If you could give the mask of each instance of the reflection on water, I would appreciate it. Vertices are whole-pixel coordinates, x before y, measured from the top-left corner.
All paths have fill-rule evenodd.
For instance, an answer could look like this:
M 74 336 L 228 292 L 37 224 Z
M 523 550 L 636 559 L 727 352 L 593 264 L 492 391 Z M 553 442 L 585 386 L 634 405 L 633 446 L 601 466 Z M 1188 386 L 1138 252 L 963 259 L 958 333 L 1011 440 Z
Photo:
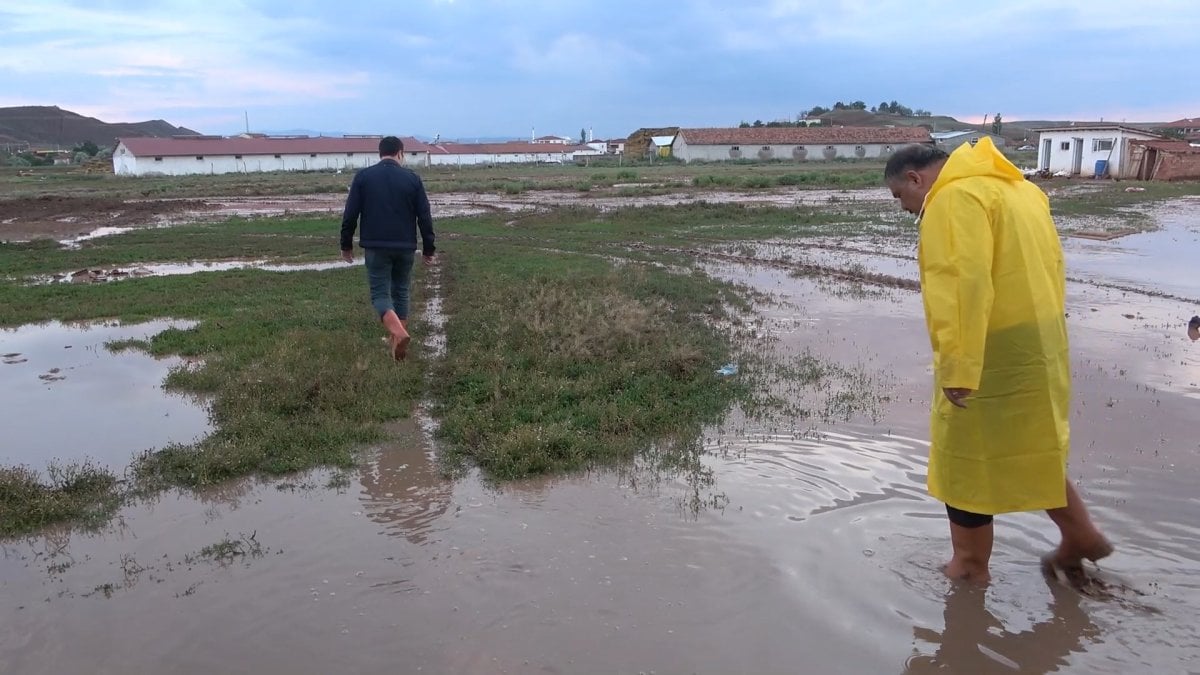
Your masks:
M 945 597 L 942 632 L 915 625 L 912 631 L 917 642 L 933 646 L 933 653 L 922 653 L 909 658 L 905 665 L 905 675 L 924 675 L 932 673 L 987 675 L 994 673 L 1040 675 L 1057 671 L 1068 664 L 1067 656 L 1086 649 L 1086 643 L 1097 641 L 1102 633 L 1083 608 L 1081 594 L 1049 582 L 1049 615 L 1021 631 L 1013 631 L 987 608 L 989 590 L 966 584 L 957 584 Z
M 139 451 L 172 443 L 191 443 L 210 430 L 207 410 L 192 396 L 164 391 L 162 383 L 169 370 L 182 364 L 179 358 L 158 359 L 133 349 L 115 353 L 104 347 L 110 340 L 147 339 L 167 329 L 187 329 L 188 322 L 157 321 L 139 324 L 97 323 L 70 325 L 54 322 L 0 330 L 0 408 L 4 421 L 4 441 L 0 448 L 0 465 L 24 464 L 42 471 L 50 461 L 97 460 L 119 473 Z
M 364 511 L 370 519 L 385 526 L 386 532 L 405 537 L 411 544 L 426 545 L 436 528 L 445 526 L 440 520 L 452 503 L 454 482 L 441 474 L 428 444 L 418 424 L 412 418 L 389 425 L 395 438 L 377 450 L 375 459 L 361 471 L 360 481 L 364 489 Z

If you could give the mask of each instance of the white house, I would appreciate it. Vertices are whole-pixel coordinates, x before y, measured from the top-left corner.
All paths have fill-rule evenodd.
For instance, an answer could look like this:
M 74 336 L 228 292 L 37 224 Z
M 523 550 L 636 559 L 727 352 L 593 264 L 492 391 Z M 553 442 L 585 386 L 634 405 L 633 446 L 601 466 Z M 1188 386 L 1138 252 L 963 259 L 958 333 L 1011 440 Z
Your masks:
M 1129 174 L 1128 160 L 1130 142 L 1138 140 L 1156 140 L 1162 137 L 1152 133 L 1118 124 L 1097 123 L 1039 129 L 1038 169 L 1072 176 L 1093 177 L 1098 176 L 1124 176 Z
M 362 168 L 377 163 L 379 136 L 343 137 L 270 137 L 259 134 L 233 137 L 209 136 L 188 136 L 164 138 L 119 138 L 112 157 L 114 174 L 126 176 L 214 174 L 280 171 L 308 171 Z M 405 161 L 414 166 L 428 165 L 429 146 L 412 138 L 403 138 Z
M 606 142 L 606 150 L 608 154 L 619 154 L 623 155 L 625 151 L 625 147 L 627 139 L 623 138 L 611 139 Z
M 673 156 L 684 161 L 773 160 L 804 161 L 886 157 L 902 145 L 932 142 L 929 132 L 924 127 L 741 127 L 735 128 L 682 129 L 676 135 L 672 148 Z
M 536 137 L 531 140 L 532 143 L 537 144 L 571 145 L 574 142 L 570 138 L 553 135 Z

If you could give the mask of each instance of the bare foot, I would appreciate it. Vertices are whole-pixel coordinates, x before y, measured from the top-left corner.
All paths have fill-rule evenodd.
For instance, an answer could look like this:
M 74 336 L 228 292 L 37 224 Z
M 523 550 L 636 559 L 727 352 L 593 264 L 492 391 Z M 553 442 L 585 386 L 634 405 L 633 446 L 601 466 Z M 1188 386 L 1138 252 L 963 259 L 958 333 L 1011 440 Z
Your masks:
M 1054 552 L 1043 558 L 1043 563 L 1048 563 L 1065 570 L 1073 570 L 1082 569 L 1083 560 L 1089 560 L 1095 562 L 1112 554 L 1114 550 L 1113 544 L 1097 532 L 1091 539 L 1085 542 L 1069 542 L 1064 540 Z
M 968 581 L 979 584 L 987 584 L 990 580 L 990 574 L 986 567 L 982 568 L 976 565 L 967 564 L 962 562 L 957 559 L 953 559 L 941 567 L 942 572 L 950 579 Z

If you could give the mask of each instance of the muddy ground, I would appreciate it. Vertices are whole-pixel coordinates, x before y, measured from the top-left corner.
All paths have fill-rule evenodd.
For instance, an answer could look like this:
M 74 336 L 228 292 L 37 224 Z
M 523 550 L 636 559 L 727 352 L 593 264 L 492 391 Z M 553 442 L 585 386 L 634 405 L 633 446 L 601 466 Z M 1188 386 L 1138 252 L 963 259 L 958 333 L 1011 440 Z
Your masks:
M 336 218 L 344 208 L 345 194 L 316 194 L 308 195 L 126 200 L 106 197 L 48 196 L 0 200 L 0 241 L 21 241 L 33 239 L 70 239 L 88 235 L 101 228 L 132 228 L 186 222 L 220 220 L 232 217 L 267 217 L 316 214 Z M 648 205 L 673 205 L 702 202 L 782 206 L 821 205 L 839 201 L 881 204 L 891 197 L 885 190 L 765 190 L 754 192 L 717 192 L 682 189 L 669 194 L 622 196 L 615 190 L 586 193 L 543 190 L 514 195 L 475 193 L 444 193 L 429 196 L 436 218 L 447 218 L 493 213 L 520 213 L 565 206 L 588 206 L 603 209 Z
M 822 390 L 781 388 L 813 410 L 839 405 L 852 390 L 869 389 L 878 404 L 853 411 L 848 421 L 802 418 L 754 422 L 737 412 L 704 434 L 706 473 L 662 474 L 638 465 L 496 487 L 471 474 L 451 481 L 436 471 L 427 418 L 397 425 L 397 441 L 373 449 L 364 467 L 343 482 L 321 471 L 271 482 L 245 480 L 203 493 L 173 492 L 125 507 L 113 527 L 92 536 L 55 531 L 3 544 L 0 568 L 0 673 L 270 672 L 557 673 L 1190 673 L 1200 661 L 1199 509 L 1194 493 L 1200 477 L 1195 407 L 1200 398 L 1200 344 L 1187 341 L 1182 323 L 1198 309 L 1179 297 L 1189 282 L 1176 268 L 1199 252 L 1194 212 L 1184 206 L 1159 234 L 1068 247 L 1068 306 L 1074 380 L 1070 474 L 1118 549 L 1081 592 L 1041 575 L 1037 560 L 1055 545 L 1055 529 L 1040 513 L 998 518 L 992 585 L 985 590 L 949 583 L 937 569 L 949 553 L 944 511 L 924 490 L 930 370 L 927 339 L 906 244 L 870 242 L 767 243 L 749 252 L 709 258 L 709 272 L 750 286 L 764 297 L 746 320 L 759 325 L 768 358 L 779 362 L 809 354 L 852 370 Z M 796 276 L 797 264 L 851 270 L 841 280 Z

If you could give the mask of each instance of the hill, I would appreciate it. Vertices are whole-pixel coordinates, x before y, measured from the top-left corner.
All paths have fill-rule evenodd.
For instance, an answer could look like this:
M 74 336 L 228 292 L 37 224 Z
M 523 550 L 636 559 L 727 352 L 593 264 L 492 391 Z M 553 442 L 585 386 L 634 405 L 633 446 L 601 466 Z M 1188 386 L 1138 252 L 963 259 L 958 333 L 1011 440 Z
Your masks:
M 966 123 L 949 116 L 935 115 L 923 116 L 901 115 L 886 113 L 875 113 L 865 110 L 848 110 L 834 110 L 819 116 L 827 124 L 842 126 L 923 126 L 932 131 L 956 131 L 960 130 L 991 131 L 990 119 L 987 125 Z M 1029 128 L 1018 122 L 1003 121 L 1001 136 L 1011 141 L 1023 141 L 1029 134 Z
M 35 149 L 68 149 L 82 143 L 90 141 L 101 147 L 113 147 L 116 137 L 166 137 L 174 135 L 199 133 L 189 129 L 172 125 L 162 120 L 155 120 L 133 123 L 109 123 L 52 106 L 0 107 L 0 145 L 19 145 Z

